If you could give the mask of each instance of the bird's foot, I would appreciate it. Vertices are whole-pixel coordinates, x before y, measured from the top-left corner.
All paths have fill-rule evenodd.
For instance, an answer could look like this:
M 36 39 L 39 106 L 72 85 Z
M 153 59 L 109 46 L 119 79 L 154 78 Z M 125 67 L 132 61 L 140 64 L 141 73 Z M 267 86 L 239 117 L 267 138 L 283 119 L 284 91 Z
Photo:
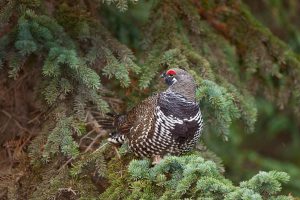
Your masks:
M 154 157 L 153 155 L 153 159 L 152 164 L 154 165 L 159 164 L 162 159 L 163 158 L 159 155 L 155 155 Z
M 121 159 L 121 155 L 120 155 L 117 147 L 115 146 L 113 146 L 113 148 L 115 152 L 118 159 Z

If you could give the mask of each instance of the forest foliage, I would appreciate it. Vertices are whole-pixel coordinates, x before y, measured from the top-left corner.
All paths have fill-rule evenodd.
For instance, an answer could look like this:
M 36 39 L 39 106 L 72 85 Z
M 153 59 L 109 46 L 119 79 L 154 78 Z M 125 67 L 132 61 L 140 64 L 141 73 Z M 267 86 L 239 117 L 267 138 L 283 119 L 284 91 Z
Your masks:
M 297 46 L 292 49 L 255 18 L 243 1 L 218 1 L 194 0 L 182 1 L 178 0 L 146 1 L 126 0 L 42 1 L 12 0 L 0 2 L 0 43 L 1 91 L 0 106 L 1 136 L 0 143 L 2 147 L 0 154 L 3 158 L 0 164 L 0 197 L 11 199 L 168 199 L 293 199 L 293 194 L 298 195 L 300 171 L 293 156 L 300 140 L 297 134 L 300 93 L 300 63 Z M 118 151 L 106 142 L 107 132 L 100 127 L 96 118 L 110 112 L 122 113 L 131 108 L 144 98 L 165 88 L 158 80 L 161 73 L 169 67 L 180 67 L 190 72 L 194 77 L 198 86 L 196 93 L 205 121 L 203 141 L 192 153 L 179 157 L 169 156 L 153 167 L 149 160 L 135 158 L 124 144 Z M 272 116 L 281 112 L 288 118 L 292 128 L 286 129 L 292 136 L 287 142 L 289 149 L 285 153 L 291 155 L 288 162 L 282 164 L 275 158 L 267 158 L 255 151 L 238 152 L 248 140 L 250 145 L 260 138 L 256 134 L 264 135 L 263 120 L 257 114 L 265 112 Z M 245 178 L 242 174 L 245 166 L 255 165 L 256 176 L 252 170 Z M 292 195 L 281 195 L 282 185 L 287 183 Z M 224 177 L 224 175 L 237 174 L 232 181 Z M 295 34 L 295 29 L 291 24 L 290 31 Z

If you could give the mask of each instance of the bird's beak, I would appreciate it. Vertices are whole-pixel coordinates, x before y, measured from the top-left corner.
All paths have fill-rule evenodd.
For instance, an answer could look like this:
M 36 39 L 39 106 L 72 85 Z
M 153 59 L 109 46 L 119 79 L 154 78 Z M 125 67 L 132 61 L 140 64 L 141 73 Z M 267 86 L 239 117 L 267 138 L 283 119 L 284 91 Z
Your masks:
M 160 74 L 162 75 L 159 77 L 164 78 L 166 77 L 166 73 L 162 73 L 164 74 Z

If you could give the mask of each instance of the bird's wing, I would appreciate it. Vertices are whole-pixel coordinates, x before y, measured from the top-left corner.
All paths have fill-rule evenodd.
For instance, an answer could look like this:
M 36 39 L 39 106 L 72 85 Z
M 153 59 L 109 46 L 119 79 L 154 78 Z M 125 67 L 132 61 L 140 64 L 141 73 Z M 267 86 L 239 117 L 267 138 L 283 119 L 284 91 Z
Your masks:
M 161 93 L 158 99 L 158 103 L 159 108 L 163 114 L 166 123 L 170 123 L 169 127 L 172 127 L 171 133 L 173 138 L 177 141 L 183 141 L 190 138 L 191 140 L 199 127 L 199 119 L 201 116 L 200 110 L 198 104 L 192 102 L 188 102 L 183 96 L 175 93 Z
M 130 135 L 131 130 L 135 130 L 134 132 L 138 133 L 142 133 L 140 129 L 142 129 L 144 124 L 145 126 L 149 120 L 154 117 L 154 113 L 158 95 L 154 95 L 144 100 L 128 112 L 126 114 L 103 117 L 99 116 L 97 119 L 98 123 L 105 129 L 114 129 L 120 134 L 128 136 Z
M 133 134 L 130 132 L 142 133 L 142 128 L 148 124 L 149 124 L 149 120 L 151 120 L 154 116 L 155 107 L 157 102 L 157 95 L 154 95 L 144 100 L 124 115 L 119 117 L 117 121 L 117 129 L 123 134 L 127 134 L 125 135 Z

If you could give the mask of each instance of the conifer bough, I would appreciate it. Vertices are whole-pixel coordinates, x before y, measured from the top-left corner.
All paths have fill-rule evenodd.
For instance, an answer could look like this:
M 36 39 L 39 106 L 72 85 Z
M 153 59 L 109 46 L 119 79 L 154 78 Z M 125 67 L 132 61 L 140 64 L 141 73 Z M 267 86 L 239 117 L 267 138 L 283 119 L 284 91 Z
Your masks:
M 163 71 L 162 66 L 182 67 L 193 76 L 198 87 L 195 97 L 201 106 L 201 110 L 207 126 L 203 127 L 203 132 L 216 133 L 227 139 L 232 121 L 240 121 L 241 125 L 251 132 L 254 128 L 257 112 L 253 97 L 262 90 L 262 96 L 283 108 L 291 108 L 299 115 L 300 62 L 297 56 L 288 47 L 254 19 L 241 1 L 224 1 L 164 0 L 155 2 L 149 14 L 149 22 L 145 28 L 143 40 L 131 35 L 126 39 L 135 38 L 135 42 L 142 45 L 134 48 L 136 55 L 114 35 L 113 24 L 122 26 L 118 30 L 128 26 L 125 13 L 119 18 L 120 13 L 103 6 L 102 1 L 87 0 L 83 1 L 21 1 L 0 1 L 0 56 L 1 78 L 1 108 L 8 108 L 1 112 L 1 141 L 13 157 L 2 161 L 12 168 L 7 171 L 0 170 L 0 195 L 4 194 L 9 199 L 97 199 L 259 199 L 292 199 L 292 196 L 280 196 L 282 183 L 286 183 L 290 177 L 284 172 L 260 172 L 248 181 L 241 182 L 237 187 L 220 173 L 220 163 L 215 154 L 204 152 L 192 152 L 188 155 L 178 157 L 169 155 L 153 167 L 148 159 L 134 160 L 120 148 L 121 159 L 113 158 L 111 149 L 102 142 L 104 133 L 96 126 L 90 110 L 91 105 L 103 113 L 109 112 L 108 104 L 118 107 L 120 101 L 113 97 L 122 96 L 131 106 L 140 100 L 139 95 L 147 95 L 158 88 L 156 76 Z M 105 3 L 115 3 L 119 9 L 126 10 L 131 0 L 106 0 Z M 22 102 L 18 101 L 18 97 L 23 97 Z M 21 139 L 15 138 L 17 134 Z M 134 35 L 135 31 L 129 33 Z

